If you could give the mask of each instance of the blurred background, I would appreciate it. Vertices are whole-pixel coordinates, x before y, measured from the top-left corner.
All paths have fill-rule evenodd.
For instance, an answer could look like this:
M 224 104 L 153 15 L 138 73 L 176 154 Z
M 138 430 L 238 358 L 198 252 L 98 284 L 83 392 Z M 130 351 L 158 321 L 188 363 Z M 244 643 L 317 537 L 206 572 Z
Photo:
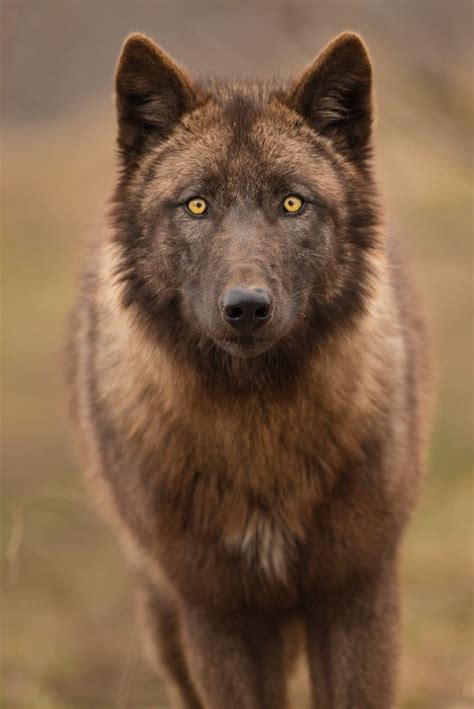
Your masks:
M 97 227 L 115 176 L 115 136 L 112 85 L 115 62 L 125 36 L 135 29 L 149 34 L 195 74 L 288 75 L 304 67 L 330 38 L 344 29 L 357 30 L 367 40 L 375 65 L 378 108 L 376 135 L 377 160 L 389 219 L 409 255 L 431 324 L 438 384 L 436 412 L 428 478 L 404 546 L 402 703 L 403 709 L 461 709 L 474 706 L 472 564 L 473 535 L 472 444 L 472 170 L 473 4 L 456 0 L 441 2 L 237 2 L 177 1 L 19 1 L 2 3 L 2 204 L 4 316 L 3 345 L 3 460 L 1 533 L 2 555 L 2 707 L 50 709 L 146 709 L 168 707 L 162 687 L 142 662 L 132 602 L 133 588 L 114 537 L 98 518 L 84 490 L 68 434 L 61 354 L 66 317 L 73 299 L 81 247 Z M 306 706 L 300 694 L 294 709 Z

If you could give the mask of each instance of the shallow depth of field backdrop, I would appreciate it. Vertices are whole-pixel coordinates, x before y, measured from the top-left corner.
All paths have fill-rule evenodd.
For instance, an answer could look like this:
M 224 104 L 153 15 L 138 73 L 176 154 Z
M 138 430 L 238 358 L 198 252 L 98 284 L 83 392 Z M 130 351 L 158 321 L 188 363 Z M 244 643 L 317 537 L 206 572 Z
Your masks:
M 114 538 L 95 513 L 86 496 L 68 437 L 61 354 L 66 315 L 72 302 L 81 244 L 96 228 L 114 176 L 114 114 L 111 96 L 114 65 L 125 35 L 134 29 L 148 33 L 194 73 L 287 74 L 301 69 L 333 35 L 347 28 L 362 32 L 374 59 L 378 107 L 376 150 L 390 225 L 398 232 L 409 255 L 432 324 L 433 345 L 439 381 L 429 477 L 404 545 L 402 708 L 457 709 L 474 706 L 472 666 L 472 444 L 469 432 L 472 420 L 472 216 L 470 194 L 472 163 L 472 6 L 470 2 L 260 2 L 116 2 L 19 0 L 2 4 L 2 222 L 4 238 L 3 424 L 2 537 L 2 707 L 24 709 L 139 709 L 168 706 L 161 685 L 142 663 L 132 604 L 133 588 Z

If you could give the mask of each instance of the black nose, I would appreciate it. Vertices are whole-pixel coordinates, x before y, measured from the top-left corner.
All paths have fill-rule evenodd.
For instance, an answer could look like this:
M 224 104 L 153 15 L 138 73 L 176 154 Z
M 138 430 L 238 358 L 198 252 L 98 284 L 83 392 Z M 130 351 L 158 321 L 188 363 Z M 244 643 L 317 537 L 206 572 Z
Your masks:
M 222 309 L 225 320 L 232 326 L 238 330 L 250 332 L 261 326 L 271 318 L 272 304 L 269 293 L 264 288 L 252 288 L 234 287 L 225 293 L 222 300 Z

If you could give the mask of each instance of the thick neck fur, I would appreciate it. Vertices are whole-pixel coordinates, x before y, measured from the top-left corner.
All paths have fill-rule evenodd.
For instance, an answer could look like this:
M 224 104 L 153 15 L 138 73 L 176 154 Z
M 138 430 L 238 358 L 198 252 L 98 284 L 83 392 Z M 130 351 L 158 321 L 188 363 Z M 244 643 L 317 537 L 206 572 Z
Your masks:
M 373 301 L 352 327 L 331 336 L 305 364 L 290 386 L 280 390 L 262 392 L 256 387 L 230 397 L 221 395 L 191 368 L 147 336 L 131 310 L 121 306 L 121 286 L 110 277 L 116 266 L 117 251 L 108 245 L 99 259 L 101 273 L 97 302 L 108 311 L 103 323 L 100 380 L 104 397 L 110 400 L 125 435 L 140 439 L 143 446 L 154 448 L 157 423 L 166 419 L 167 425 L 176 425 L 198 444 L 196 455 L 202 450 L 203 462 L 208 468 L 213 458 L 220 469 L 219 461 L 235 461 L 244 476 L 251 470 L 253 483 L 257 469 L 265 476 L 269 468 L 269 457 L 282 455 L 288 446 L 313 448 L 318 438 L 330 437 L 331 420 L 338 421 L 338 441 L 345 441 L 348 451 L 361 443 L 353 438 L 362 436 L 379 408 L 384 389 L 390 389 L 397 376 L 397 359 L 403 346 L 400 334 L 393 330 L 391 298 L 383 273 L 383 258 L 378 259 L 379 282 Z M 265 465 L 256 465 L 257 458 Z M 392 319 L 390 334 L 387 326 Z

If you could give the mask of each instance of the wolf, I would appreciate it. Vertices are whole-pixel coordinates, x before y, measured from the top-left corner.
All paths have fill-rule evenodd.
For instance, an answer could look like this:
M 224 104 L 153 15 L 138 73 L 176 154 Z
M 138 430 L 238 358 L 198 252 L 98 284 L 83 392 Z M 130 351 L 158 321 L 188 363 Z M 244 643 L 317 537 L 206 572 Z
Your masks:
M 71 327 L 69 366 L 73 416 L 87 478 L 119 536 L 136 579 L 148 654 L 168 684 L 175 706 L 198 709 L 283 709 L 288 703 L 286 680 L 297 648 L 306 653 L 314 708 L 324 709 L 387 709 L 396 703 L 399 644 L 398 564 L 400 541 L 415 500 L 424 463 L 430 384 L 425 329 L 397 242 L 384 225 L 372 154 L 373 96 L 372 65 L 362 38 L 348 31 L 335 38 L 299 76 L 286 82 L 199 80 L 192 78 L 147 36 L 133 33 L 125 42 L 116 70 L 119 170 L 106 225 L 88 251 Z M 302 628 L 302 642 L 294 644 L 294 625 Z

